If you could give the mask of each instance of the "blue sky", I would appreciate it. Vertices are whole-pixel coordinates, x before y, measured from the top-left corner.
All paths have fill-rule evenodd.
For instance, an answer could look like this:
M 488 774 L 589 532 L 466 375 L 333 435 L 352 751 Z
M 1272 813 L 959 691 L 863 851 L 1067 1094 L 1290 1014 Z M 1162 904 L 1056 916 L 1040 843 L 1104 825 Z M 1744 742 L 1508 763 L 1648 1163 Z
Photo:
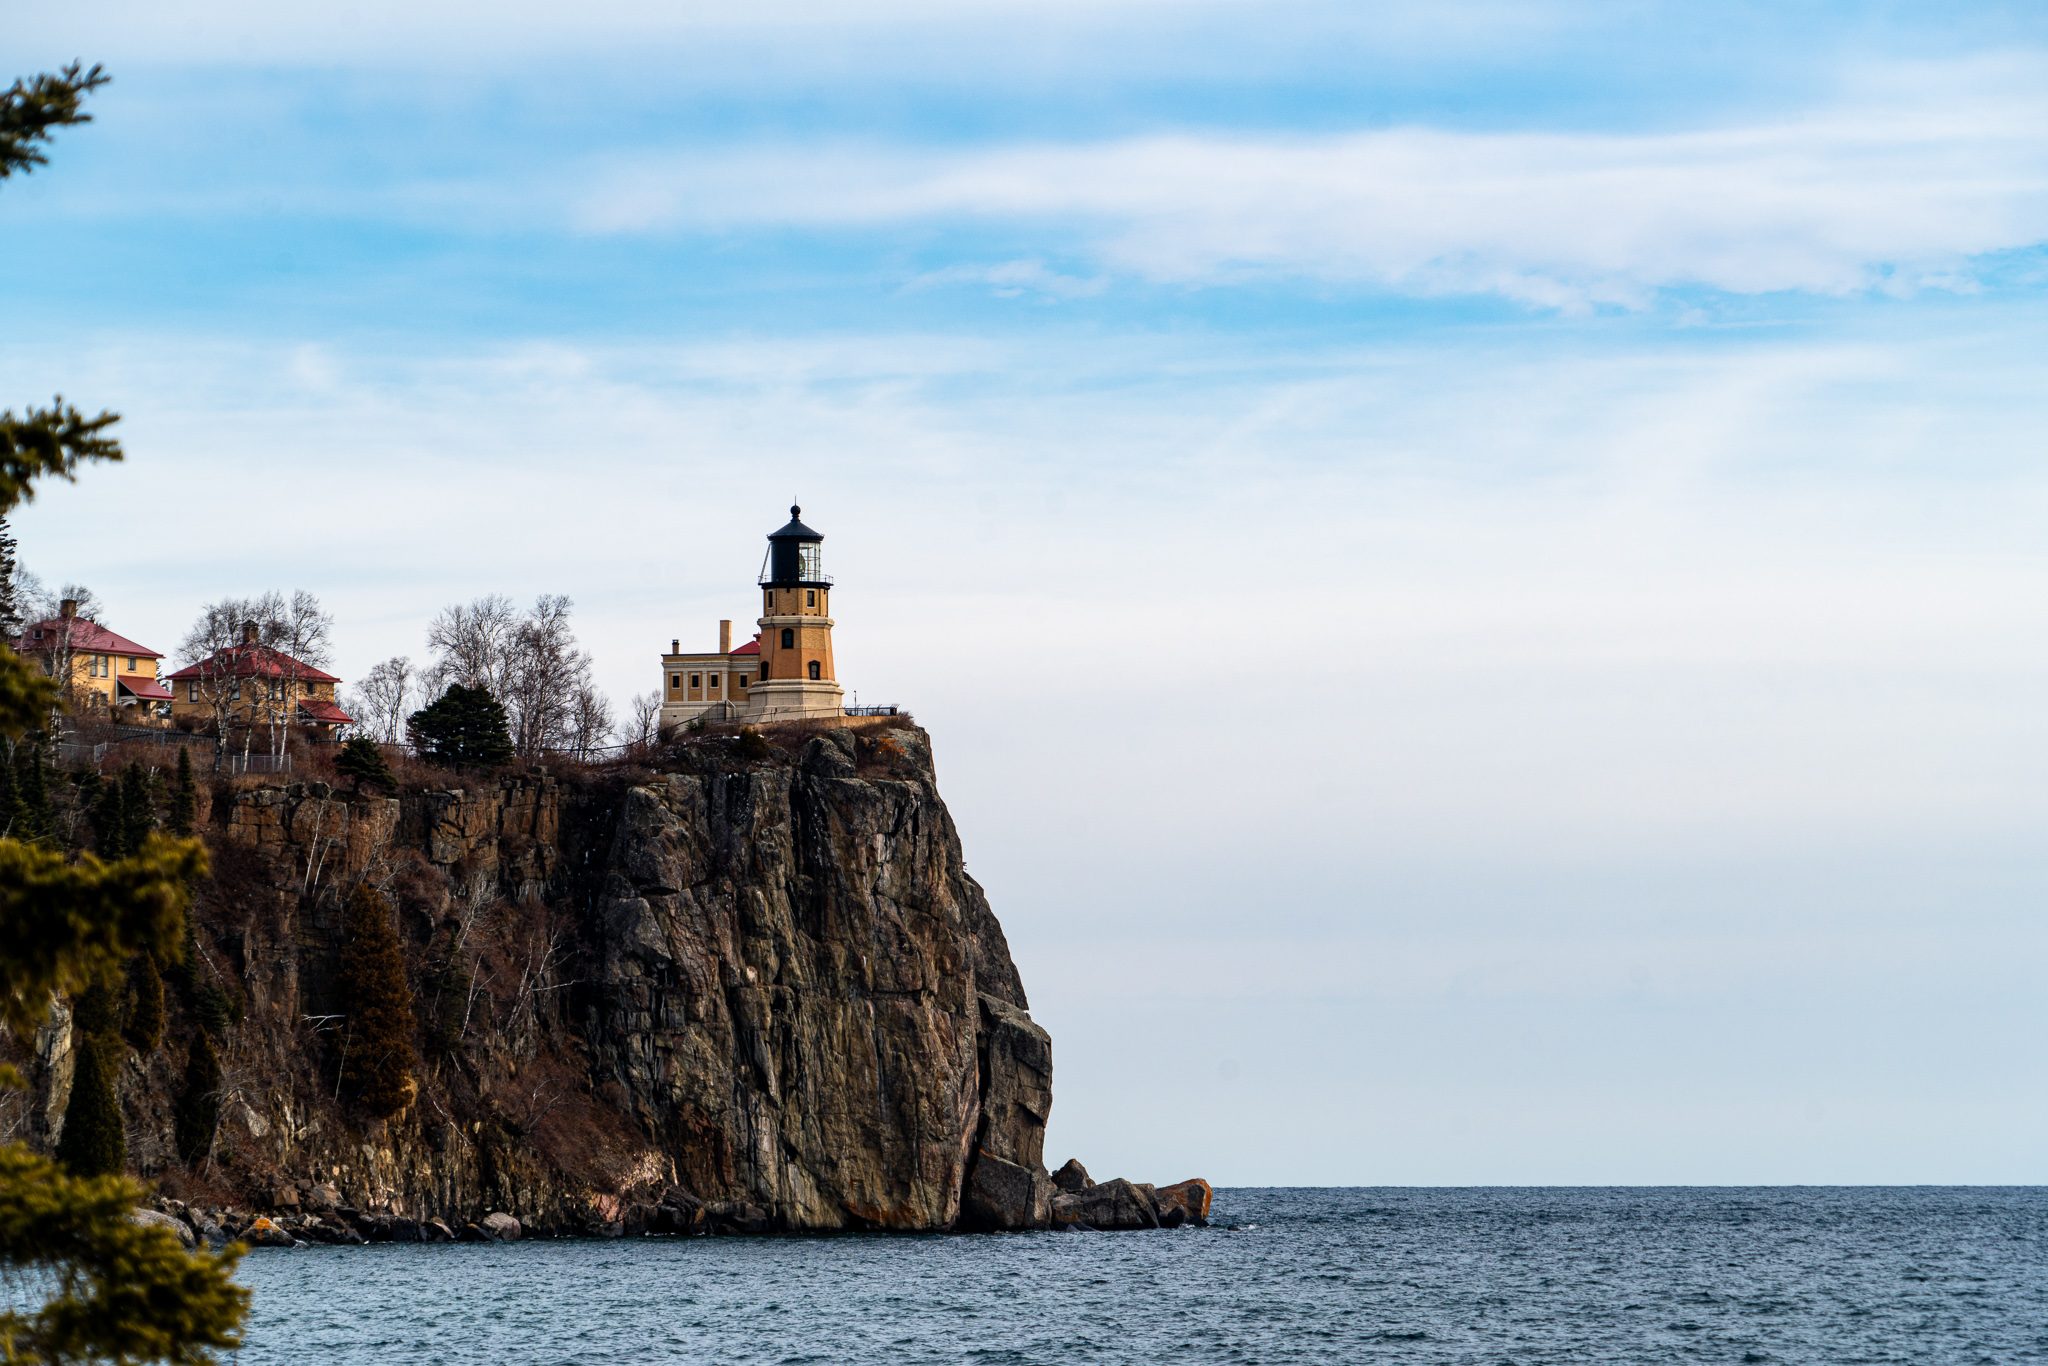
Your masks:
M 7 54 L 22 72 L 85 56 L 117 76 L 43 172 L 0 189 L 0 340 L 7 404 L 65 396 L 123 411 L 131 463 L 43 498 L 16 520 L 30 567 L 94 585 L 118 629 L 169 650 L 208 598 L 306 586 L 339 611 L 342 674 L 421 647 L 433 611 L 484 592 L 567 592 L 615 700 L 653 686 L 658 648 L 744 611 L 762 536 L 799 496 L 841 579 L 841 674 L 867 700 L 908 703 L 935 731 L 947 793 L 1058 1049 L 1057 1153 L 1135 1176 L 1247 1182 L 2040 1181 L 2048 1171 L 2042 996 L 2048 591 L 2039 358 L 2048 352 L 2048 13 L 2030 5 L 1329 4 L 881 0 L 850 15 L 807 5 L 368 3 L 311 12 L 219 1 L 83 4 L 11 16 Z

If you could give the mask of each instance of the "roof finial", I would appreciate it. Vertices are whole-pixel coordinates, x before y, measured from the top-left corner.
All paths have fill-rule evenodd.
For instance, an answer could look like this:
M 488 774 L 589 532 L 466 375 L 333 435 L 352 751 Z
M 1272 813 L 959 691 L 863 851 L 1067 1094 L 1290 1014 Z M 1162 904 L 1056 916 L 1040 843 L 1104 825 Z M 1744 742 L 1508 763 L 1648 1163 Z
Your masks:
M 801 507 L 793 503 L 790 510 L 792 519 L 800 519 Z

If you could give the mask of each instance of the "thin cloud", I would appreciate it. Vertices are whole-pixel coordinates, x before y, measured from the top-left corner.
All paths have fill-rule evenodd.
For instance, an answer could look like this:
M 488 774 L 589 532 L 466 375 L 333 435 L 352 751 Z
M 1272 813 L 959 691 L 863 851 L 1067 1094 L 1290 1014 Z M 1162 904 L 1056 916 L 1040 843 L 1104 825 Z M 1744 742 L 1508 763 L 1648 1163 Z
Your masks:
M 1416 127 L 1321 136 L 1173 135 L 937 152 L 843 147 L 670 154 L 615 160 L 593 173 L 572 206 L 573 226 L 597 234 L 787 226 L 858 232 L 912 223 L 1007 224 L 1018 237 L 1081 256 L 1112 275 L 1180 286 L 1283 279 L 1359 284 L 1419 295 L 1495 294 L 1547 308 L 1638 307 L 1662 290 L 1698 288 L 1744 295 L 1791 290 L 1826 295 L 1970 288 L 1973 259 L 2048 242 L 2048 63 L 2028 61 L 1918 71 L 1898 83 L 1899 100 L 1867 99 L 1776 121 L 1693 131 L 1616 134 L 1451 131 Z

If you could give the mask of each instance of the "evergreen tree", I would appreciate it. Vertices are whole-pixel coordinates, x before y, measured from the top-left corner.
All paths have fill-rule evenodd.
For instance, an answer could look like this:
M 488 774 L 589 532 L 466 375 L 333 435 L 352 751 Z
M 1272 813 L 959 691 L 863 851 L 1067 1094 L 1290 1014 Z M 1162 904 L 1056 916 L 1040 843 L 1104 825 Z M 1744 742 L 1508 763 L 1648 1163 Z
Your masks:
M 0 1276 L 11 1289 L 0 1301 L 0 1343 L 9 1362 L 171 1362 L 192 1366 L 239 1346 L 248 1293 L 232 1283 L 233 1254 L 187 1253 L 168 1230 L 131 1223 L 127 1216 L 144 1195 L 139 1185 L 118 1176 L 81 1178 L 18 1143 L 0 1144 Z M 139 855 L 110 865 L 88 855 L 74 859 L 20 839 L 0 839 L 0 1021 L 23 1046 L 46 1016 L 54 993 L 76 993 L 142 949 L 177 945 L 190 884 L 206 870 L 204 849 L 193 843 L 150 838 Z M 37 479 L 73 479 L 81 465 L 121 459 L 112 413 L 90 418 L 58 399 L 50 408 L 0 412 L 0 516 L 30 497 Z M 76 65 L 0 90 L 0 180 L 43 164 L 41 146 L 55 129 L 86 121 L 80 101 L 107 78 Z M 0 649 L 0 735 L 12 740 L 45 724 L 58 699 L 57 685 L 10 650 Z M 20 797 L 36 837 L 47 836 L 51 822 L 39 744 L 16 745 Z M 111 1074 L 87 1086 L 83 1094 L 111 1100 Z M 119 1168 L 103 1151 L 79 1155 L 81 1165 Z M 71 1108 L 81 1120 L 96 1102 L 83 1100 L 76 1075 Z M 105 1060 L 84 1049 L 79 1070 L 89 1074 Z M 0 1067 L 0 1084 L 20 1086 L 18 1071 Z M 68 1120 L 65 1138 L 83 1144 Z
M 348 1022 L 342 1040 L 341 1085 L 369 1114 L 382 1118 L 397 1114 L 411 1104 L 418 1090 L 414 1075 L 418 1065 L 414 1037 L 416 1025 L 402 951 L 388 902 L 366 884 L 352 894 L 345 909 L 340 966 L 336 984 L 338 1003 Z
M 74 1062 L 72 1086 L 56 1151 L 57 1160 L 76 1177 L 119 1175 L 125 1165 L 125 1125 L 115 1088 L 118 1075 L 120 1014 L 115 994 L 104 984 L 94 983 L 75 1000 L 72 1035 Z
M 122 857 L 127 849 L 121 788 L 118 782 L 102 782 L 97 775 L 87 772 L 77 784 L 81 805 L 89 804 L 94 850 L 104 859 L 112 861 Z
M 12 747 L 0 743 L 0 838 L 20 838 L 22 813 L 18 792 Z
M 188 748 L 181 746 L 179 750 L 176 776 L 171 788 L 169 805 L 168 826 L 171 834 L 181 837 L 189 837 L 193 834 L 196 817 L 196 787 Z
M 105 983 L 96 981 L 80 992 L 73 1002 L 73 1033 L 100 1040 L 112 1039 L 120 1033 L 123 1022 L 122 1000 Z
M 146 950 L 131 959 L 128 970 L 126 1015 L 122 1028 L 123 1036 L 137 1053 L 146 1058 L 155 1051 L 162 1039 L 165 1016 L 163 979 L 154 954 Z
M 149 775 L 144 772 L 139 763 L 132 761 L 123 770 L 119 785 L 121 833 L 121 855 L 125 857 L 139 852 L 146 838 L 157 826 Z
M 335 769 L 339 775 L 353 780 L 355 790 L 360 791 L 363 784 L 369 782 L 389 788 L 396 786 L 396 780 L 378 745 L 366 737 L 354 737 L 344 742 L 335 760 Z
M 49 797 L 43 735 L 38 731 L 18 741 L 14 747 L 15 790 L 19 827 L 17 838 L 27 841 L 47 839 L 55 828 L 54 811 Z
M 25 625 L 16 581 L 18 569 L 16 553 L 17 544 L 5 516 L 0 514 L 0 637 L 12 638 L 21 635 Z
M 217 1053 L 208 1032 L 196 1031 L 190 1047 L 182 1085 L 175 1105 L 174 1122 L 175 1144 L 180 1157 L 188 1164 L 197 1164 L 210 1156 L 218 1124 L 222 1075 Z
M 486 688 L 452 683 L 439 699 L 411 715 L 407 725 L 417 750 L 432 762 L 460 770 L 496 768 L 511 762 L 514 756 L 505 709 Z

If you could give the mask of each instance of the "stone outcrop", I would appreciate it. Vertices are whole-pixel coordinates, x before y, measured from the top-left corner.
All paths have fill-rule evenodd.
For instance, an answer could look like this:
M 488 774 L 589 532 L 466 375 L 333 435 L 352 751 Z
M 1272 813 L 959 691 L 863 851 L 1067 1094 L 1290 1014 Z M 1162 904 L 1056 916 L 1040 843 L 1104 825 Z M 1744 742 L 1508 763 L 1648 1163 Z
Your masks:
M 193 914 L 198 957 L 189 976 L 175 974 L 166 1045 L 122 1072 L 132 1162 L 166 1192 L 164 1204 L 198 1240 L 240 1235 L 262 1244 L 853 1229 L 933 1230 L 1159 1226 L 1168 1195 L 1114 1182 L 1097 1187 L 1071 1162 L 1056 1185 L 1042 1161 L 1052 1073 L 1050 1038 L 1034 1022 L 1000 927 L 964 862 L 921 729 L 905 727 L 687 739 L 652 768 L 555 777 L 540 771 L 396 796 L 357 795 L 320 784 L 220 785 L 209 796 L 207 831 L 216 869 Z M 418 1100 L 389 1121 L 357 1114 L 335 1085 L 350 1010 L 335 984 L 342 898 L 368 881 L 396 907 L 419 1026 Z M 221 1124 L 208 1162 L 183 1164 L 171 1144 L 182 1063 L 209 996 L 230 1018 L 219 1038 Z M 32 1058 L 41 1140 L 54 1140 L 72 1043 L 61 1008 Z M 1207 1217 L 1176 1195 L 1174 1222 Z

